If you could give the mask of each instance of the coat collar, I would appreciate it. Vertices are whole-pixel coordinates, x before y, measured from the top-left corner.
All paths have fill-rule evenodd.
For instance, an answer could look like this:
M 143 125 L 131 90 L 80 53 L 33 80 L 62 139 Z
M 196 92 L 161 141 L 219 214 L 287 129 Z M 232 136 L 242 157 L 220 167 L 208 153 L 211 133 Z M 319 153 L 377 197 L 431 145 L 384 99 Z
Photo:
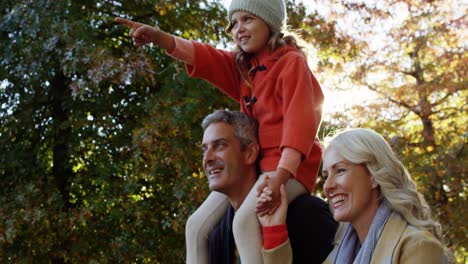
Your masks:
M 393 254 L 394 250 L 399 242 L 407 226 L 407 221 L 403 219 L 401 215 L 395 212 L 393 212 L 386 224 L 382 232 L 378 242 L 375 249 L 373 256 L 371 260 L 371 264 L 388 264 L 392 263 Z
M 391 264 L 392 262 L 394 251 L 402 237 L 407 226 L 407 221 L 402 218 L 400 214 L 393 212 L 385 225 L 375 249 L 372 259 L 370 264 Z M 340 228 L 338 229 L 342 231 L 337 231 L 335 246 L 333 250 L 329 255 L 323 264 L 333 264 L 336 257 L 336 252 L 343 237 L 344 231 L 349 223 L 344 224 L 340 222 Z
M 288 52 L 293 51 L 298 51 L 297 49 L 289 45 L 285 45 L 285 46 L 279 48 L 272 52 L 268 49 L 262 52 L 262 53 L 255 57 L 250 60 L 252 66 L 265 65 L 267 68 L 272 65 L 275 61 L 279 60 L 282 56 Z

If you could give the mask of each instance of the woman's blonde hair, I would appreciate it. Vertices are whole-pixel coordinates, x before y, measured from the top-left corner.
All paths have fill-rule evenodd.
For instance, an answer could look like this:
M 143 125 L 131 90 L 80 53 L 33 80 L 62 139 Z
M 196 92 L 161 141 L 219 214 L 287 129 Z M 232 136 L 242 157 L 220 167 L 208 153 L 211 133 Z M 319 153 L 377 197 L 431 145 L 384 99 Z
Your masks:
M 430 209 L 425 199 L 422 194 L 418 192 L 416 184 L 412 179 L 408 171 L 397 157 L 385 139 L 380 135 L 374 131 L 369 129 L 358 128 L 344 131 L 338 134 L 330 141 L 325 150 L 332 147 L 345 159 L 354 164 L 364 164 L 367 168 L 372 178 L 378 183 L 381 193 L 381 198 L 386 200 L 394 211 L 400 213 L 409 224 L 430 232 L 440 241 L 443 242 L 441 231 L 440 224 L 432 218 Z

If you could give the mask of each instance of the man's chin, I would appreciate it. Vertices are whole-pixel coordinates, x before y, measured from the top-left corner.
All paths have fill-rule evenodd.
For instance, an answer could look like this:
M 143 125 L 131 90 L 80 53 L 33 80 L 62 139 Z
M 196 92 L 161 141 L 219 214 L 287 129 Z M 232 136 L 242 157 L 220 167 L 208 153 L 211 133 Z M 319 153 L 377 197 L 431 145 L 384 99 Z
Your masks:
M 215 183 L 209 183 L 209 189 L 212 191 L 218 191 L 218 193 L 220 189 L 219 186 Z
M 216 191 L 216 184 L 210 182 L 208 186 L 211 191 Z

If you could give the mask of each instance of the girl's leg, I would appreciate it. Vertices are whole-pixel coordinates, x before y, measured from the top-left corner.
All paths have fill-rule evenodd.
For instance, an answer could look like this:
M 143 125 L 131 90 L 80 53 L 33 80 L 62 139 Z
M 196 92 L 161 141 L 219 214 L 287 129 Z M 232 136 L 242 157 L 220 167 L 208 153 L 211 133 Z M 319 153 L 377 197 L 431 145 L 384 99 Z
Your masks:
M 259 264 L 263 263 L 262 252 L 262 239 L 261 228 L 257 218 L 255 210 L 256 202 L 256 190 L 258 186 L 264 179 L 267 174 L 263 173 L 252 188 L 240 207 L 235 214 L 233 222 L 233 233 L 236 245 L 242 264 Z
M 286 188 L 287 196 L 288 200 L 288 204 L 290 203 L 299 196 L 307 193 L 307 189 L 301 183 L 296 180 L 291 178 L 292 179 L 289 179 L 285 186 Z
M 252 264 L 263 263 L 262 256 L 262 244 L 263 244 L 260 224 L 258 221 L 255 210 L 256 202 L 256 190 L 258 186 L 264 179 L 267 173 L 263 173 L 259 178 L 236 213 L 233 224 L 233 232 L 237 248 L 243 264 Z M 288 203 L 289 203 L 301 194 L 307 193 L 307 191 L 303 185 L 294 179 L 291 179 L 287 182 L 286 187 L 288 198 Z
M 187 253 L 186 260 L 186 264 L 204 264 L 209 262 L 208 257 L 208 236 L 212 230 L 226 212 L 230 202 L 224 194 L 217 192 L 211 192 L 211 193 L 197 210 L 187 220 L 185 233 L 186 237 L 186 249 Z

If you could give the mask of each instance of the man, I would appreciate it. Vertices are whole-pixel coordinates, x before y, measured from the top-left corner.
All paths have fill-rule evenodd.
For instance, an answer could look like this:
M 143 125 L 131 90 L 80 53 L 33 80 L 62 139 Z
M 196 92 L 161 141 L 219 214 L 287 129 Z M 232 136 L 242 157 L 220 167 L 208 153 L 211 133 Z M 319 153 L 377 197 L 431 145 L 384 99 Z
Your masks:
M 257 125 L 255 121 L 243 113 L 224 110 L 218 110 L 204 118 L 202 125 L 204 132 L 202 143 L 203 159 L 203 166 L 209 181 L 209 189 L 224 194 L 227 198 L 226 213 L 211 232 L 208 239 L 209 247 L 209 263 L 224 264 L 239 263 L 232 231 L 232 223 L 235 212 L 240 206 L 255 183 L 259 174 L 256 161 L 259 155 L 259 146 L 257 138 Z M 320 199 L 309 195 L 304 195 L 299 197 L 289 205 L 287 221 L 291 246 L 293 250 L 293 263 L 321 263 L 333 248 L 333 241 L 338 224 L 334 221 L 326 203 Z

